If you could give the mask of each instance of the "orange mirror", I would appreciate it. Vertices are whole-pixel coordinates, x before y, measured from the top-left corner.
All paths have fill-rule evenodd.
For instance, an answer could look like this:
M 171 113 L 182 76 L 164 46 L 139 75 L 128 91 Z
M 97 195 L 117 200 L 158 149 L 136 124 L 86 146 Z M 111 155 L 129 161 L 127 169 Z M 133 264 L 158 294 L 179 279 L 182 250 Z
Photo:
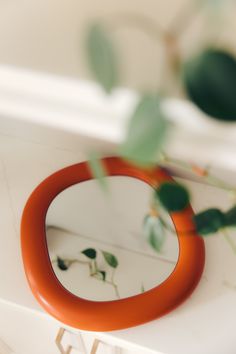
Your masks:
M 190 207 L 183 211 L 171 215 L 170 221 L 175 229 L 177 237 L 170 237 L 172 255 L 165 252 L 159 257 L 167 264 L 158 278 L 154 272 L 158 259 L 153 252 L 140 243 L 138 249 L 129 239 L 130 244 L 124 249 L 121 238 L 127 240 L 129 235 L 123 226 L 124 221 L 117 221 L 113 229 L 117 231 L 116 235 L 109 233 L 102 222 L 104 217 L 103 206 L 110 203 L 109 198 L 99 205 L 100 201 L 97 194 L 93 191 L 94 183 L 88 164 L 84 162 L 66 168 L 55 173 L 40 184 L 31 195 L 26 205 L 22 219 L 22 252 L 26 275 L 33 293 L 45 310 L 62 322 L 74 327 L 87 330 L 106 331 L 134 326 L 156 318 L 168 312 L 178 305 L 193 291 L 201 276 L 204 264 L 204 244 L 201 238 L 193 232 L 192 211 Z M 105 158 L 103 162 L 111 179 L 116 201 L 124 198 L 123 214 L 128 221 L 129 231 L 133 231 L 136 220 L 130 210 L 137 209 L 136 218 L 145 210 L 146 194 L 154 186 L 165 181 L 172 180 L 166 171 L 160 168 L 149 171 L 138 168 L 118 158 Z M 120 251 L 115 254 L 124 270 L 130 248 L 142 254 L 139 260 L 144 266 L 139 265 L 140 269 L 129 266 L 128 272 L 132 279 L 133 287 L 129 286 L 129 279 L 122 280 L 123 286 L 121 290 L 116 289 L 116 283 L 113 279 L 114 265 L 109 257 L 114 254 L 114 242 Z M 87 287 L 83 281 L 83 272 L 88 273 L 93 265 L 94 251 L 100 253 L 98 274 L 90 273 L 100 277 L 100 282 L 91 282 Z M 63 246 L 65 237 L 70 248 L 80 252 L 79 258 L 65 256 L 67 250 L 61 251 L 58 245 L 61 241 Z M 76 272 L 80 271 L 80 281 L 67 284 L 68 276 L 64 276 L 63 268 L 74 263 L 68 275 L 78 277 Z M 106 287 L 107 291 L 104 298 L 95 288 L 96 283 L 101 289 Z M 147 264 L 152 265 L 152 271 L 149 277 L 143 271 Z M 90 236 L 94 233 L 99 236 L 100 240 L 99 246 L 95 247 L 97 241 Z M 55 262 L 59 259 L 62 263 L 62 271 L 55 268 Z M 105 268 L 104 261 L 107 256 L 110 269 Z M 128 201 L 128 194 L 135 195 L 135 200 Z M 96 200 L 97 206 L 91 205 L 92 200 Z M 106 232 L 110 238 L 104 239 Z M 87 213 L 85 200 L 87 195 Z M 69 197 L 71 204 L 66 204 Z M 150 256 L 156 260 L 150 261 Z M 133 263 L 137 262 L 133 256 Z M 85 181 L 90 182 L 80 184 Z M 80 266 L 76 268 L 78 262 Z M 136 207 L 139 202 L 140 206 Z

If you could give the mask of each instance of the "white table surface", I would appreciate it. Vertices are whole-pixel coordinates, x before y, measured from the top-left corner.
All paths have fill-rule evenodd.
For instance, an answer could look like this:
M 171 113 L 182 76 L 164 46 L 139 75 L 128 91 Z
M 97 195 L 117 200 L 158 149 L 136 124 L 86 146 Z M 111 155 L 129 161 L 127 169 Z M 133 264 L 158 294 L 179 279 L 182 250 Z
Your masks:
M 234 354 L 236 345 L 235 333 L 236 323 L 236 256 L 222 235 L 206 238 L 206 266 L 201 282 L 191 297 L 178 308 L 165 317 L 135 328 L 103 334 L 103 337 L 127 344 L 132 344 L 140 348 L 145 347 L 158 353 L 171 354 Z M 9 136 L 0 135 L 0 188 L 1 202 L 0 224 L 1 228 L 0 245 L 0 298 L 6 301 L 11 302 L 35 311 L 42 311 L 34 299 L 27 285 L 23 269 L 20 248 L 19 228 L 22 210 L 28 196 L 35 186 L 49 174 L 65 166 L 79 161 L 85 158 L 85 154 L 81 145 L 81 153 L 76 153 Z M 193 200 L 193 205 L 196 210 L 217 204 L 222 208 L 229 207 L 229 201 L 225 193 L 209 186 L 187 182 L 191 185 Z

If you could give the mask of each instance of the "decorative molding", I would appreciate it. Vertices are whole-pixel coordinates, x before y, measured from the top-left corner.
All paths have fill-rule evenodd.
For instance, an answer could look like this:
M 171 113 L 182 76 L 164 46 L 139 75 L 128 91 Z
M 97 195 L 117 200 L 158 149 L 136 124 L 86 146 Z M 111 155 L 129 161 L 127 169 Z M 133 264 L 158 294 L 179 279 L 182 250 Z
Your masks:
M 125 89 L 116 90 L 111 96 L 106 96 L 97 84 L 91 82 L 60 77 L 47 74 L 1 65 L 0 70 L 0 133 L 10 135 L 56 146 L 62 148 L 78 151 L 78 137 L 101 141 L 110 149 L 110 145 L 114 146 L 123 139 L 128 117 L 139 97 L 132 91 Z M 224 124 L 208 118 L 188 101 L 173 99 L 169 99 L 164 103 L 163 107 L 173 127 L 170 133 L 167 150 L 172 155 L 179 158 L 193 160 L 203 163 L 208 163 L 230 169 L 236 170 L 236 126 L 232 124 Z

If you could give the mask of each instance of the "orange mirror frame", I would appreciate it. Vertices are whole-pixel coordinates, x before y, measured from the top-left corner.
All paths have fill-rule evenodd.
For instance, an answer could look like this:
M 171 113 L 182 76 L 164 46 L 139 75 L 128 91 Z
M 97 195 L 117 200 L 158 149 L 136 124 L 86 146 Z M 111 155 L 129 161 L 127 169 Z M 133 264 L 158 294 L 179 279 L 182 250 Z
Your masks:
M 21 231 L 21 240 L 23 261 L 26 275 L 33 294 L 45 310 L 60 321 L 75 328 L 92 331 L 107 331 L 116 330 L 138 325 L 157 318 L 171 311 L 186 299 L 192 292 L 200 280 L 203 271 L 205 259 L 204 241 L 195 232 L 193 220 L 193 212 L 190 206 L 180 212 L 171 213 L 171 217 L 176 229 L 179 245 L 179 257 L 175 268 L 169 277 L 161 284 L 141 294 L 118 300 L 100 302 L 87 300 L 76 296 L 63 287 L 54 273 L 48 253 L 45 222 L 47 211 L 54 198 L 65 189 L 73 185 L 93 178 L 87 162 L 83 162 L 65 168 L 55 173 L 42 182 L 32 193 L 25 207 L 22 218 Z M 164 169 L 157 167 L 150 171 L 135 166 L 117 157 L 110 157 L 102 160 L 109 176 L 129 176 L 144 181 L 153 187 L 163 182 L 173 180 Z

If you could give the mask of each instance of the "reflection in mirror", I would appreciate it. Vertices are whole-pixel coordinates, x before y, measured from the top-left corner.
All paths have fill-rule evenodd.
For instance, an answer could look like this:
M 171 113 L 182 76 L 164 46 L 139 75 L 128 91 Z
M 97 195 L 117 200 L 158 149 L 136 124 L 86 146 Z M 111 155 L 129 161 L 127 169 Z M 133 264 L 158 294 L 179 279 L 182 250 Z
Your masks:
M 96 180 L 92 180 L 78 184 L 66 189 L 55 198 L 49 208 L 46 219 L 47 240 L 49 253 L 53 268 L 56 275 L 64 287 L 77 296 L 91 300 L 100 301 L 113 300 L 139 294 L 152 288 L 163 282 L 174 270 L 178 257 L 179 250 L 178 243 L 173 224 L 169 216 L 165 214 L 161 215 L 167 227 L 164 228 L 165 236 L 160 250 L 154 249 L 153 243 L 148 240 L 143 231 L 144 220 L 150 208 L 150 202 L 153 189 L 148 185 L 136 179 L 122 176 L 115 177 L 108 177 L 109 189 L 109 194 L 105 194 L 101 189 Z M 162 227 L 159 232 L 163 232 Z

